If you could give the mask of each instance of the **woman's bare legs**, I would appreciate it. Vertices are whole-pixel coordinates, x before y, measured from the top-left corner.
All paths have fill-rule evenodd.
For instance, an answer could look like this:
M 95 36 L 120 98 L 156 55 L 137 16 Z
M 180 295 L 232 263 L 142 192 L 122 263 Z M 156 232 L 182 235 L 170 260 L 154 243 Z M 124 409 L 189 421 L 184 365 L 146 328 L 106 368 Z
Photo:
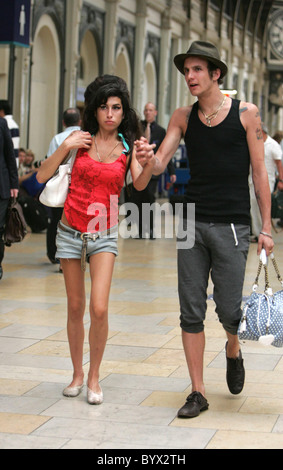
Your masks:
M 84 379 L 83 364 L 84 325 L 83 320 L 85 309 L 85 297 L 84 274 L 81 269 L 80 259 L 61 259 L 61 263 L 64 276 L 68 302 L 68 314 L 67 329 L 71 358 L 74 370 L 73 375 L 73 379 L 69 386 L 72 387 L 78 386 L 82 384 Z
M 94 393 L 100 393 L 101 391 L 99 384 L 99 370 L 106 344 L 108 335 L 108 308 L 109 296 L 115 259 L 115 255 L 113 253 L 103 252 L 94 255 L 90 257 L 91 290 L 90 299 L 90 312 L 91 324 L 89 332 L 90 356 L 90 367 L 88 377 L 88 386 Z

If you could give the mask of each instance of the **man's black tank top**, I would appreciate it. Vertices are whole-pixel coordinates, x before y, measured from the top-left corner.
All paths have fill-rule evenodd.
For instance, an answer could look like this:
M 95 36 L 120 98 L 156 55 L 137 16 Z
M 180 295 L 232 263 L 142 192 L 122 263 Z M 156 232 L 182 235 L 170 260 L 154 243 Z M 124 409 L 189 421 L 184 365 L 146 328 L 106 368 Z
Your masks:
M 240 120 L 239 113 L 240 101 L 233 99 L 230 111 L 225 119 L 219 124 L 213 127 L 209 127 L 202 123 L 198 115 L 198 101 L 193 105 L 184 139 L 187 150 L 191 177 L 189 181 L 185 201 L 189 203 L 195 203 L 196 220 L 208 222 L 250 224 L 250 201 L 248 181 L 250 162 L 250 156 L 246 136 L 246 132 Z

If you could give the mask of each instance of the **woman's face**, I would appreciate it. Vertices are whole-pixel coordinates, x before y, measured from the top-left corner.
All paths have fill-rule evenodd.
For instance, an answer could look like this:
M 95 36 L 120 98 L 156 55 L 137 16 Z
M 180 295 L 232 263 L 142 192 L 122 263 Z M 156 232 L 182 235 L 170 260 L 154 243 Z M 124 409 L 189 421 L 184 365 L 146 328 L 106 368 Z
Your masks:
M 121 123 L 124 116 L 123 111 L 122 103 L 120 97 L 109 97 L 106 104 L 102 104 L 97 108 L 96 113 L 96 118 L 98 122 L 100 128 L 107 130 L 113 130 L 117 129 Z

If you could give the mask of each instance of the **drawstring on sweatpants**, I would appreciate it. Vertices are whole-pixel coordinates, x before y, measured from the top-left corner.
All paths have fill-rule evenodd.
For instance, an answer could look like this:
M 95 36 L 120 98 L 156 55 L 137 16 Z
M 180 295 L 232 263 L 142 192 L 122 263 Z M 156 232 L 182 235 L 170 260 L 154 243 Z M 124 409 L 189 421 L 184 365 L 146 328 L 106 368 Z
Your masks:
M 235 227 L 233 223 L 231 223 L 231 227 L 233 234 L 235 242 L 235 246 L 238 246 L 238 241 L 236 232 Z

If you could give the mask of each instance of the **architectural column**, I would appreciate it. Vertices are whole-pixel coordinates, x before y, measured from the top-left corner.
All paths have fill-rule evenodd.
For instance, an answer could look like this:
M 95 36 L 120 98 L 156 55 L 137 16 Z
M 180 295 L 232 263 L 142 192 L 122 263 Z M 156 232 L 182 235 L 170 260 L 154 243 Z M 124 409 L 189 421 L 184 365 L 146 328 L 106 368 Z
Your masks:
M 171 40 L 172 34 L 171 27 L 170 10 L 166 9 L 163 16 L 162 21 L 161 39 L 159 73 L 159 88 L 157 108 L 158 110 L 158 120 L 159 124 L 166 128 L 167 122 L 165 121 L 166 113 L 166 108 L 168 88 L 169 70 L 170 61 L 171 45 Z
M 253 102 L 254 84 L 254 71 L 256 68 L 254 64 L 254 60 L 252 60 L 248 67 L 248 92 L 247 101 L 249 102 Z
M 178 70 L 177 72 L 177 85 L 179 89 L 179 94 L 177 103 L 179 107 L 186 106 L 193 104 L 196 100 L 191 94 L 189 90 L 186 82 L 184 76 Z M 191 34 L 190 23 L 188 19 L 183 27 L 183 35 L 182 39 L 178 41 L 179 43 L 179 50 L 176 54 L 184 53 L 188 50 L 190 45 L 194 41 L 191 39 Z M 173 63 L 173 66 L 177 71 L 177 69 Z
M 146 2 L 142 0 L 137 0 L 136 24 L 135 47 L 134 77 L 133 92 L 133 104 L 136 109 L 142 109 L 142 101 L 144 82 L 144 62 L 146 29 L 147 21 L 147 11 Z
M 106 9 L 105 22 L 105 28 L 104 41 L 105 47 L 104 52 L 103 73 L 109 74 L 113 74 L 115 70 L 115 51 L 117 32 L 118 10 L 118 5 L 121 0 L 105 0 Z
M 29 107 L 29 92 L 30 70 L 30 49 L 21 49 L 20 60 L 22 69 L 20 78 L 21 78 L 19 85 L 20 89 L 16 91 L 16 97 L 19 109 L 14 109 L 13 112 L 14 116 L 20 115 L 20 118 L 18 122 L 20 129 L 20 146 L 26 148 L 27 144 L 28 136 L 28 121 L 26 111 Z M 20 98 L 18 95 L 18 91 L 20 91 Z
M 239 100 L 243 100 L 243 89 L 244 71 L 244 60 L 242 57 L 239 61 L 238 74 L 238 92 L 237 97 Z
M 66 63 L 68 66 L 66 69 L 65 79 L 64 102 L 64 109 L 75 106 L 77 99 L 76 92 L 77 94 L 77 77 L 79 54 L 78 48 L 79 46 L 79 32 L 81 17 L 81 11 L 83 4 L 83 0 L 69 0 L 67 3 L 66 19 L 67 23 L 66 34 L 66 44 L 69 44 L 66 48 Z

